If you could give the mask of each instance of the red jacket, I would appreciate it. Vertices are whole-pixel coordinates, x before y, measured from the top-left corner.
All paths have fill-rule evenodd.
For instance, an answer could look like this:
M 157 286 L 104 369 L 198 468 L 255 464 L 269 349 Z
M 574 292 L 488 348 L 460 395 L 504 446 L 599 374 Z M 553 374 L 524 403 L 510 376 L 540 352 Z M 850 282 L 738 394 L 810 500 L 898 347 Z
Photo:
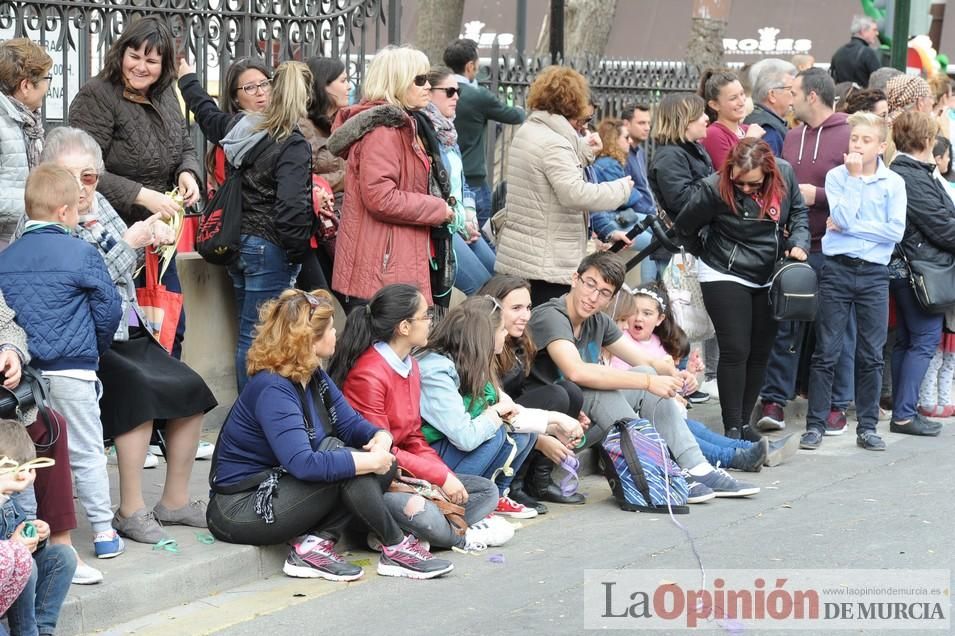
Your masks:
M 372 346 L 360 356 L 347 376 L 342 388 L 347 401 L 369 422 L 391 432 L 394 441 L 393 448 L 399 467 L 414 476 L 428 481 L 442 487 L 450 471 L 436 451 L 426 442 L 421 431 L 420 403 L 421 387 L 421 377 L 417 360 L 412 358 L 412 370 L 407 379 L 401 377 L 374 348 Z
M 332 153 L 347 159 L 347 173 L 340 227 L 338 233 L 332 287 L 342 294 L 367 300 L 386 284 L 409 283 L 418 287 L 430 303 L 431 295 L 429 261 L 431 254 L 430 229 L 446 220 L 447 204 L 440 198 L 429 194 L 430 161 L 417 139 L 414 120 L 402 109 L 382 102 L 363 102 L 339 111 L 327 146 Z

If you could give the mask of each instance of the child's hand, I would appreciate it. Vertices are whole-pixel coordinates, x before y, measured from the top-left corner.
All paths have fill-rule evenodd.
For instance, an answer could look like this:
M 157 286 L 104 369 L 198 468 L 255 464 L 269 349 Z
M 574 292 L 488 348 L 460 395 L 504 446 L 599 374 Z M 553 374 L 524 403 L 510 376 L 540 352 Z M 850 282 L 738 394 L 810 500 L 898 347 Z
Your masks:
M 578 414 L 578 419 L 584 432 L 587 430 L 591 424 L 591 421 L 587 414 L 582 411 Z
M 687 371 L 694 374 L 704 373 L 705 367 L 700 355 L 699 350 L 695 350 L 690 354 L 687 366 Z
M 34 519 L 33 523 L 37 530 L 37 538 L 39 542 L 42 542 L 49 538 L 50 534 L 50 528 L 48 524 L 44 521 L 39 519 Z
M 7 494 L 17 492 L 21 492 L 33 483 L 36 475 L 35 470 L 26 471 L 21 471 L 13 473 L 9 473 L 0 475 L 0 494 Z
M 36 549 L 39 541 L 38 537 L 28 537 L 24 536 L 23 532 L 27 522 L 22 522 L 16 529 L 10 539 L 16 541 L 24 545 L 32 554 Z

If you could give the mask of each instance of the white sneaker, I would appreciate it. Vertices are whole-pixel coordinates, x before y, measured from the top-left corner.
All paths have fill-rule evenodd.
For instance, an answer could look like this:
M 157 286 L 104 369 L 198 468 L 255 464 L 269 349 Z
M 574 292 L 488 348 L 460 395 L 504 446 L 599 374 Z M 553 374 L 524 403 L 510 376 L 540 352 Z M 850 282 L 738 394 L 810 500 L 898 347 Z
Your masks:
M 206 441 L 200 440 L 195 456 L 195 459 L 199 460 L 210 459 L 214 452 L 215 444 Z M 164 456 L 159 445 L 150 445 L 148 451 L 157 456 Z
M 367 544 L 370 549 L 377 552 L 382 552 L 382 545 L 377 536 L 372 533 L 368 533 L 366 539 Z M 430 544 L 428 541 L 419 539 L 418 544 L 426 551 L 430 551 Z
M 147 451 L 144 462 L 144 469 L 156 468 L 159 463 L 158 457 L 150 451 Z M 117 452 L 115 446 L 112 446 L 106 451 L 108 464 L 114 465 L 118 464 Z
M 705 393 L 709 394 L 710 398 L 713 399 L 719 400 L 719 392 L 716 379 L 714 379 L 705 381 L 700 385 L 698 390 Z
M 102 582 L 104 578 L 102 572 L 82 561 L 79 557 L 74 547 L 71 546 L 77 558 L 77 566 L 71 581 L 72 584 L 81 585 L 90 585 Z
M 466 540 L 470 542 L 483 544 L 490 547 L 494 547 L 503 545 L 513 537 L 515 530 L 512 524 L 501 518 L 492 515 L 470 526 L 466 532 Z

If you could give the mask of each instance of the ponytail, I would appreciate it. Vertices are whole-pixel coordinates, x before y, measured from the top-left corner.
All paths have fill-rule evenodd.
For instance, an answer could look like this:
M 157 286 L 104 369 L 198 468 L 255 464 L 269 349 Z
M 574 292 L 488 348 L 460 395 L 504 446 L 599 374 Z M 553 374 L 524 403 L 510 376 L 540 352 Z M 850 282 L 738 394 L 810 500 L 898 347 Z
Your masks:
M 280 64 L 274 75 L 270 102 L 263 114 L 264 118 L 257 128 L 265 131 L 278 142 L 282 142 L 291 135 L 301 120 L 307 117 L 309 104 L 311 97 L 312 73 L 305 63 L 294 61 L 287 61 Z
M 381 341 L 388 342 L 393 338 L 399 324 L 403 321 L 413 318 L 418 309 L 422 296 L 416 287 L 405 284 L 393 284 L 380 289 L 365 306 L 355 307 L 347 317 L 344 329 L 339 337 L 335 352 L 328 364 L 330 377 L 337 386 L 342 387 L 349 372 L 363 353 L 375 343 Z

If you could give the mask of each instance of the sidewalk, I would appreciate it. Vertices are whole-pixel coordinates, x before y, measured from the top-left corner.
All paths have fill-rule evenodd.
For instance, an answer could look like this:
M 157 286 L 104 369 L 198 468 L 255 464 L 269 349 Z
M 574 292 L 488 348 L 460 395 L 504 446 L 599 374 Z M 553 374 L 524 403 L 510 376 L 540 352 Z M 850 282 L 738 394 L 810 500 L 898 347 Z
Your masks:
M 127 553 L 115 559 L 98 561 L 91 557 L 91 548 L 86 542 L 90 530 L 81 514 L 80 526 L 73 536 L 82 556 L 104 572 L 105 582 L 92 586 L 73 586 L 61 615 L 57 633 L 66 635 L 97 631 L 258 581 L 279 574 L 285 554 L 283 545 L 264 548 L 232 545 L 217 541 L 210 545 L 202 543 L 196 536 L 205 532 L 194 528 L 170 527 L 168 533 L 178 541 L 178 553 L 156 550 L 152 546 L 127 542 Z M 813 453 L 813 457 L 857 452 L 851 429 L 841 437 L 827 438 L 823 448 Z M 161 491 L 165 464 L 161 460 L 159 468 L 145 471 L 144 488 L 147 505 L 155 504 Z M 717 431 L 720 427 L 719 402 L 712 401 L 692 408 L 691 415 Z M 192 477 L 192 496 L 206 498 L 209 461 L 198 461 Z M 805 402 L 798 402 L 786 411 L 789 424 L 786 433 L 802 430 L 800 414 L 805 412 Z M 216 429 L 226 409 L 216 409 L 207 420 L 203 438 L 215 442 Z M 773 488 L 773 470 L 744 477 L 766 488 Z M 593 453 L 587 453 L 582 459 L 582 475 L 591 474 L 596 469 Z M 599 488 L 600 499 L 606 495 L 603 480 L 593 477 L 585 481 L 585 490 Z M 583 514 L 585 507 L 557 506 L 561 517 Z M 118 498 L 115 466 L 109 466 L 114 496 Z M 904 436 L 887 436 L 890 453 L 894 443 Z M 534 522 L 545 523 L 555 515 L 548 515 Z

